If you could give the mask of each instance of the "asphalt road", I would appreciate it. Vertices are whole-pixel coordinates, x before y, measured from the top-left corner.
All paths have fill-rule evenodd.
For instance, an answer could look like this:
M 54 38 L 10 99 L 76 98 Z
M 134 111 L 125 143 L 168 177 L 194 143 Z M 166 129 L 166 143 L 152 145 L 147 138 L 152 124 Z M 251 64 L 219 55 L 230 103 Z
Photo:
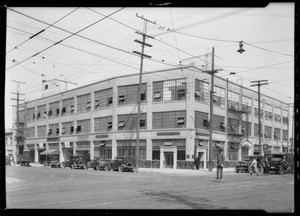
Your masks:
M 245 173 L 225 173 L 225 183 L 216 183 L 212 181 L 214 174 L 192 174 L 188 175 L 177 173 L 177 174 L 140 172 L 136 173 L 115 172 L 111 171 L 77 170 L 54 168 L 15 167 L 6 166 L 6 204 L 8 209 L 216 209 L 220 210 L 241 209 L 262 209 L 268 212 L 292 212 L 294 208 L 294 176 L 290 174 L 282 176 L 277 174 L 273 174 L 266 176 L 251 176 Z

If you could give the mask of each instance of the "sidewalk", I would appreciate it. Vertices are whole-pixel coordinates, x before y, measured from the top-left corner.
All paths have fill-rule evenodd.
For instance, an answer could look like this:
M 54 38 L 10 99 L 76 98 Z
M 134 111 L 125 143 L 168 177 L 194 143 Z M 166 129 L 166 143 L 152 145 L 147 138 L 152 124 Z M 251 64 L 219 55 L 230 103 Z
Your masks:
M 137 172 L 146 173 L 158 173 L 175 174 L 194 175 L 211 175 L 212 173 L 215 174 L 216 172 L 216 168 L 213 168 L 211 172 L 206 169 L 193 170 L 189 169 L 176 169 L 166 168 L 162 169 L 158 168 L 139 168 L 139 171 Z M 224 168 L 223 171 L 223 173 L 235 173 L 235 168 Z M 43 167 L 43 165 L 38 163 L 30 163 L 30 166 L 33 167 Z
M 139 168 L 139 172 L 156 173 L 165 173 L 172 174 L 197 175 L 211 175 L 211 174 L 215 175 L 216 171 L 216 168 L 213 168 L 211 172 L 206 169 L 193 170 L 189 169 L 165 169 L 167 168 L 163 169 L 147 168 Z M 235 168 L 224 168 L 223 171 L 223 173 L 235 173 Z

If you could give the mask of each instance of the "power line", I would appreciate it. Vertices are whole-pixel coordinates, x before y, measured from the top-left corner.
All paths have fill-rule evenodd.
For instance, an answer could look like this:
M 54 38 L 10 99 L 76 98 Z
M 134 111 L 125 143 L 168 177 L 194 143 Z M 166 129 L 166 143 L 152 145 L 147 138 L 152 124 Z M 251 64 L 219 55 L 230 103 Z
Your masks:
M 294 57 L 294 55 L 292 55 L 284 53 L 273 51 L 268 49 L 253 45 L 253 44 L 248 43 L 244 42 L 246 44 L 253 47 L 266 51 L 274 53 L 283 55 L 287 56 Z
M 26 40 L 22 42 L 16 46 L 12 49 L 7 52 L 6 54 L 7 54 L 13 50 L 18 48 L 18 47 L 22 45 L 33 38 L 40 34 L 52 26 L 68 16 L 74 12 L 79 9 L 79 7 L 75 9 L 66 15 L 56 21 L 52 24 L 50 25 L 46 28 L 33 35 Z
M 95 22 L 76 32 L 71 34 L 71 35 L 68 36 L 61 40 L 46 48 L 30 57 L 29 57 L 6 69 L 7 70 L 8 70 L 28 60 L 29 59 L 30 59 L 43 52 L 60 43 L 75 35 L 76 35 L 81 32 L 105 19 L 110 16 L 120 11 L 121 10 L 125 9 L 123 8 L 122 8 L 118 10 Z M 10 10 L 12 10 L 11 8 Z

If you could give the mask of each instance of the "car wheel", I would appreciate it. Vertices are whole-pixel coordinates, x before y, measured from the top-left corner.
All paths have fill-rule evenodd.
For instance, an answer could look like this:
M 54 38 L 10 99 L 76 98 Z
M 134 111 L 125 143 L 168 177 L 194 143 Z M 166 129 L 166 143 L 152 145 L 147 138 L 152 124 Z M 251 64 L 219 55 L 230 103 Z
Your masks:
M 104 168 L 105 171 L 109 171 L 110 169 L 107 164 L 106 164 Z
M 121 172 L 123 171 L 123 166 L 121 165 L 118 166 L 118 171 Z
M 101 165 L 99 164 L 97 164 L 95 168 L 96 168 L 97 171 L 100 171 L 101 169 Z
M 235 172 L 238 173 L 239 173 L 239 171 L 236 167 L 235 169 Z
M 282 176 L 284 173 L 283 168 L 281 166 L 279 169 L 279 172 Z

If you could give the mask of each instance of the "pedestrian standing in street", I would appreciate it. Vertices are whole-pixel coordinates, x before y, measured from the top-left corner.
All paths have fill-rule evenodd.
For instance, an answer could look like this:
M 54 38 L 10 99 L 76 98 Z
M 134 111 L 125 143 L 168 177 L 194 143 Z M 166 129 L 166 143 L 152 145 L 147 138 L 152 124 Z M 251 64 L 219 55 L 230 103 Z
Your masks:
M 196 158 L 194 163 L 197 171 L 198 169 L 199 171 L 200 159 L 200 154 L 199 152 L 197 157 L 198 158 Z
M 257 177 L 258 176 L 257 163 L 257 158 L 254 158 L 250 166 L 251 168 L 250 174 L 251 176 L 253 172 L 256 173 Z
M 269 165 L 270 167 L 269 163 L 268 158 L 266 155 L 263 160 L 264 175 L 268 175 L 269 173 Z
M 222 151 L 222 148 L 217 149 L 219 150 L 219 153 L 217 157 L 217 175 L 216 179 L 220 182 L 222 181 L 223 171 L 223 170 L 225 159 L 224 155 Z

